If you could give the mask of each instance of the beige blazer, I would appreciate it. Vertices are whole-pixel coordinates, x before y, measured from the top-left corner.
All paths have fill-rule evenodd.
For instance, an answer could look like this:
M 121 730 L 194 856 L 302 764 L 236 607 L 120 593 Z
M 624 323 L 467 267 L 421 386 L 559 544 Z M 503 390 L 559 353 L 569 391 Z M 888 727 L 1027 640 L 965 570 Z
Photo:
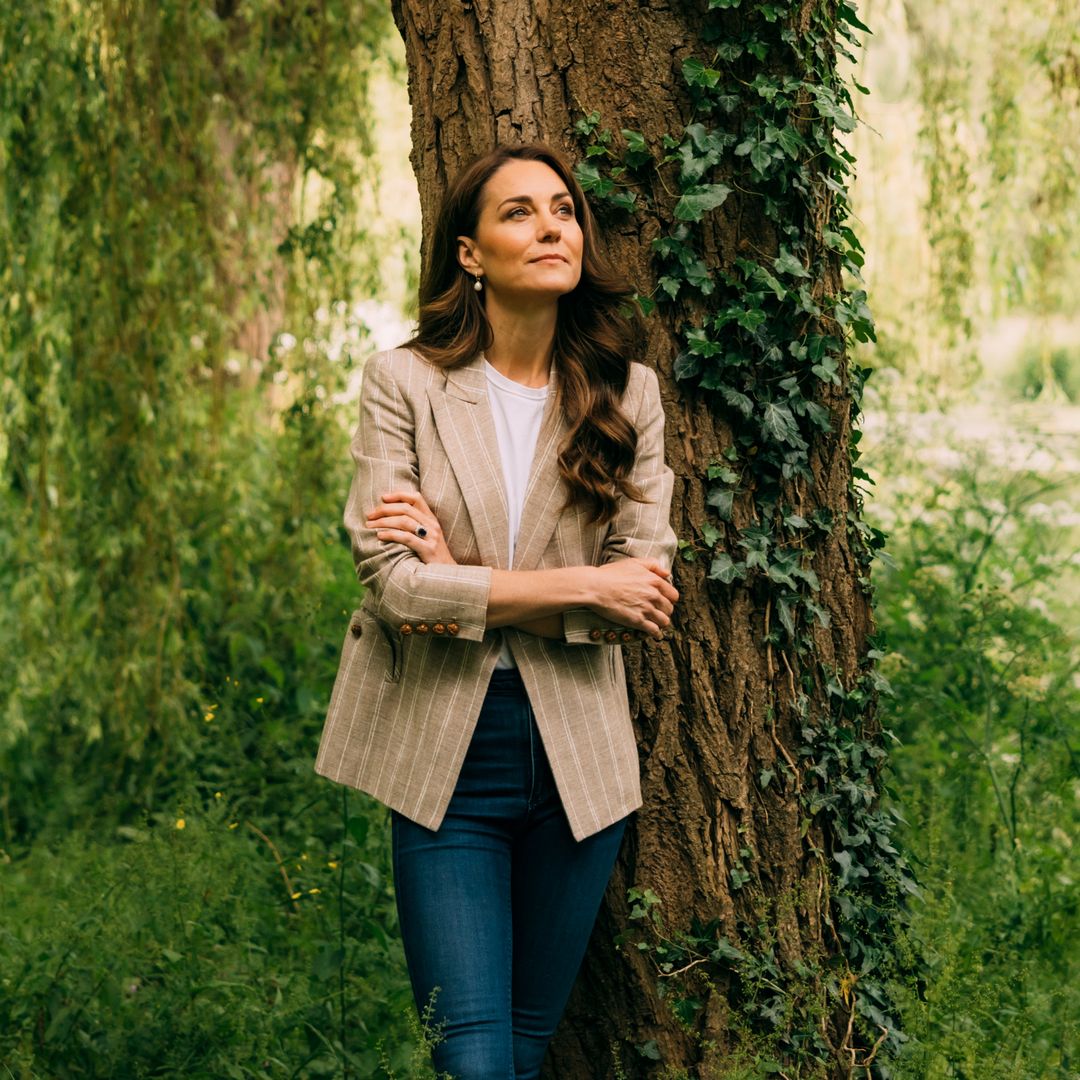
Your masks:
M 443 372 L 406 348 L 378 352 L 366 362 L 351 453 L 356 465 L 344 515 L 364 599 L 349 621 L 314 768 L 317 773 L 365 792 L 429 829 L 438 830 L 454 789 L 499 653 L 499 630 L 485 627 L 492 568 L 523 570 L 602 563 L 629 556 L 658 558 L 670 569 L 677 541 L 669 520 L 674 475 L 663 459 L 664 416 L 655 371 L 633 361 L 623 406 L 638 430 L 638 452 L 632 476 L 651 503 L 623 500 L 616 518 L 605 527 L 588 524 L 581 508 L 558 514 L 567 492 L 556 463 L 557 448 L 569 429 L 555 391 L 547 399 L 524 501 L 513 566 L 508 566 L 508 511 L 501 465 L 481 354 L 453 370 Z M 637 642 L 647 635 L 604 620 L 583 606 L 564 613 L 564 639 L 547 638 L 510 627 L 503 628 L 528 694 L 572 834 L 580 841 L 642 805 L 637 744 L 629 711 L 622 655 L 622 643 Z M 368 512 L 394 489 L 419 490 L 437 518 L 457 565 L 426 564 L 404 544 L 379 539 L 364 523 Z

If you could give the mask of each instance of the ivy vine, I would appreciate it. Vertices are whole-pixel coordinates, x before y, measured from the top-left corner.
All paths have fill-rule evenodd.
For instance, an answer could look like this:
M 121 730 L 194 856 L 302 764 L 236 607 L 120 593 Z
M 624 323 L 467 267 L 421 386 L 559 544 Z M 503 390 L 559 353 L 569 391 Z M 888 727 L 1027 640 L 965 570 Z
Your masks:
M 854 423 L 870 369 L 842 360 L 849 341 L 876 341 L 865 288 L 834 287 L 844 270 L 859 284 L 864 251 L 850 225 L 846 187 L 853 159 L 833 135 L 856 128 L 855 106 L 834 65 L 858 31 L 869 32 L 850 3 L 815 4 L 804 32 L 792 28 L 802 7 L 787 0 L 710 0 L 701 38 L 715 49 L 710 57 L 684 59 L 681 72 L 693 109 L 692 123 L 654 149 L 641 132 L 623 129 L 620 147 L 594 110 L 576 122 L 585 152 L 574 173 L 602 215 L 648 211 L 668 227 L 652 244 L 658 276 L 654 294 L 635 298 L 646 317 L 660 304 L 690 301 L 708 314 L 684 328 L 673 376 L 721 411 L 733 434 L 731 445 L 707 469 L 709 518 L 699 524 L 700 539 L 679 541 L 683 560 L 709 559 L 709 581 L 765 585 L 776 621 L 766 621 L 766 645 L 791 657 L 803 685 L 792 688 L 802 731 L 797 759 L 762 771 L 756 782 L 797 791 L 808 854 L 821 862 L 828 893 L 818 903 L 833 949 L 792 971 L 783 970 L 772 946 L 778 912 L 763 912 L 756 922 L 739 921 L 737 943 L 727 940 L 719 919 L 671 934 L 665 930 L 658 898 L 650 889 L 630 888 L 631 917 L 647 935 L 634 943 L 657 963 L 659 991 L 689 1032 L 706 1001 L 700 989 L 716 980 L 739 986 L 740 1022 L 767 1041 L 768 1052 L 757 1063 L 766 1073 L 830 1074 L 840 1060 L 862 1075 L 885 1077 L 905 1039 L 888 988 L 895 932 L 906 921 L 905 900 L 919 889 L 914 873 L 891 839 L 897 814 L 879 807 L 887 732 L 873 722 L 877 696 L 892 691 L 874 666 L 882 654 L 873 638 L 852 687 L 816 653 L 811 624 L 830 625 L 812 562 L 815 546 L 838 526 L 845 528 L 860 587 L 872 599 L 869 570 L 885 535 L 863 522 L 857 429 L 851 433 L 850 507 L 841 523 L 829 507 L 802 509 L 815 482 L 808 449 L 830 432 L 833 410 L 827 402 L 846 394 Z M 702 226 L 736 189 L 755 202 L 773 233 L 769 251 L 744 238 L 728 269 L 711 268 L 703 255 Z M 745 846 L 729 880 L 734 892 L 752 881 L 754 852 Z M 670 198 L 655 206 L 642 187 L 651 169 Z M 748 526 L 735 527 L 735 502 L 752 505 Z M 658 1057 L 655 1044 L 644 1044 L 641 1054 Z M 838 1046 L 828 1034 L 846 1028 Z

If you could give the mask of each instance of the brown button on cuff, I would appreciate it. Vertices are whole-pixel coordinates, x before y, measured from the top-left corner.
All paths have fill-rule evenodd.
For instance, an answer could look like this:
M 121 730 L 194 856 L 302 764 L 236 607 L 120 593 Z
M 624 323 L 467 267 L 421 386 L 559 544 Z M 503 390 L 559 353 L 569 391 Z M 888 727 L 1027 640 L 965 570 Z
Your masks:
M 420 634 L 425 634 L 428 632 L 429 628 L 428 624 L 424 623 L 420 623 L 415 626 L 415 631 Z
M 623 642 L 629 642 L 635 639 L 635 631 L 627 630 L 622 633 L 621 637 Z
M 350 631 L 354 637 L 360 637 L 363 629 L 362 624 L 358 621 L 353 621 L 350 626 Z
M 618 640 L 618 632 L 614 630 L 608 630 L 605 636 L 607 641 L 611 642 Z
M 446 628 L 444 623 L 440 622 L 434 624 L 433 629 L 436 634 L 441 634 L 445 633 Z
M 602 631 L 598 628 L 594 628 L 589 631 L 589 635 L 590 639 L 594 640 L 598 640 L 602 635 Z
M 460 629 L 459 625 L 455 622 L 448 623 L 446 628 L 448 632 L 452 635 L 458 634 Z
M 413 626 L 407 622 L 400 625 L 399 629 L 402 634 L 411 634 L 413 631 Z

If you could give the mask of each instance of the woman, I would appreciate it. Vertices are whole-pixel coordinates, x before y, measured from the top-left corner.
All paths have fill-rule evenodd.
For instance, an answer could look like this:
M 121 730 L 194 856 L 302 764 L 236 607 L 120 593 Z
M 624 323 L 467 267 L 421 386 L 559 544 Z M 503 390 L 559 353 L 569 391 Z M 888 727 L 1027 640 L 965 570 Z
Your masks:
M 662 638 L 679 595 L 669 577 L 677 540 L 669 523 L 673 476 L 663 459 L 663 414 L 655 372 L 629 359 L 635 329 L 622 312 L 631 288 L 604 262 L 583 192 L 557 150 L 536 144 L 493 149 L 458 175 L 440 210 L 421 289 L 418 333 L 404 347 L 375 354 L 366 364 L 352 452 L 356 467 L 344 517 L 365 599 L 350 621 L 315 767 L 318 773 L 369 793 L 390 807 L 397 907 L 412 990 L 420 1011 L 434 998 L 435 1067 L 462 1080 L 535 1078 L 575 980 L 631 812 L 642 804 L 638 759 L 621 656 L 622 642 Z

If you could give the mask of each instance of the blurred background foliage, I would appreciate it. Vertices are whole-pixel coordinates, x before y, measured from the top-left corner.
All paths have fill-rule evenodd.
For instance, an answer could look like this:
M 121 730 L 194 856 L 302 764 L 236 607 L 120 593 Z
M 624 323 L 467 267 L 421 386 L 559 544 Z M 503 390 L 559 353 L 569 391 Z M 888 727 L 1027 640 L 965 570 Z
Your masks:
M 411 171 L 403 50 L 385 6 L 343 0 L 153 5 L 42 0 L 0 11 L 0 653 L 0 1059 L 11 1077 L 426 1075 L 395 919 L 385 808 L 315 777 L 311 763 L 357 584 L 340 518 L 351 470 L 347 449 L 362 358 L 403 339 L 415 314 L 420 213 Z M 878 338 L 852 355 L 875 369 L 866 389 L 861 462 L 873 476 L 867 516 L 891 538 L 874 580 L 891 686 L 884 721 L 896 736 L 889 786 L 924 887 L 905 946 L 923 958 L 920 983 L 903 988 L 911 1052 L 892 1074 L 914 1077 L 1076 1077 L 1078 1068 L 1077 755 L 1077 476 L 1080 471 L 1080 198 L 1080 30 L 1065 0 L 922 5 L 866 0 L 859 15 L 873 30 L 857 69 L 863 125 L 847 140 L 860 165 L 853 196 Z

